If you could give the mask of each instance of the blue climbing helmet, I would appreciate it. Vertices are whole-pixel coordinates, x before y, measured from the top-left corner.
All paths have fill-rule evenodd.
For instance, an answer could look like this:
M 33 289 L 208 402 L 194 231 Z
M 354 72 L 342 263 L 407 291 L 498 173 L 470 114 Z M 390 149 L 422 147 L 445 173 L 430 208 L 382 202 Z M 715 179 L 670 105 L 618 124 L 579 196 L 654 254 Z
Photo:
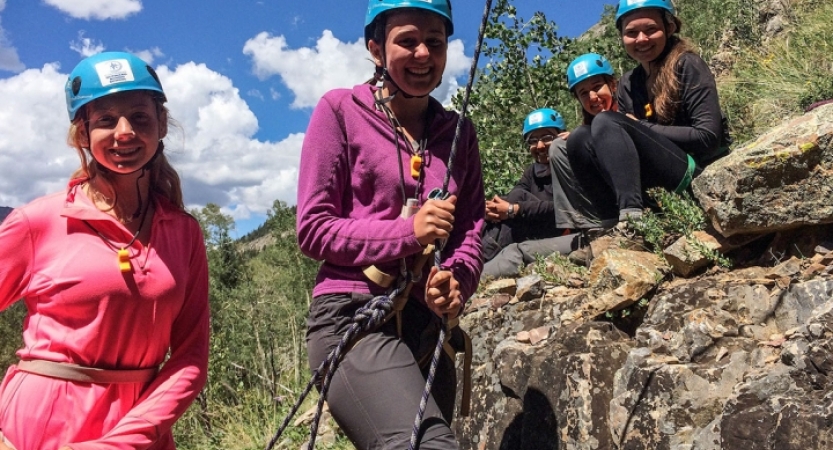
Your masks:
M 71 122 L 75 119 L 80 108 L 96 99 L 119 92 L 135 90 L 146 90 L 156 92 L 160 101 L 164 103 L 166 98 L 160 82 L 156 73 L 151 66 L 133 54 L 122 52 L 103 52 L 84 59 L 71 71 L 65 86 L 67 109 Z
M 607 75 L 614 76 L 614 70 L 610 63 L 605 57 L 595 53 L 586 53 L 574 59 L 567 68 L 567 79 L 568 89 L 572 90 L 576 84 L 593 76 L 600 75 Z
M 390 10 L 401 8 L 415 8 L 427 10 L 440 15 L 446 20 L 447 36 L 453 35 L 453 26 L 450 0 L 369 0 L 368 9 L 366 16 L 364 30 L 366 47 L 373 37 L 374 27 L 374 22 L 380 14 Z
M 620 0 L 618 4 L 615 19 L 617 29 L 621 29 L 620 19 L 625 15 L 636 10 L 647 8 L 654 8 L 664 10 L 670 12 L 670 14 L 676 16 L 675 9 L 671 1 L 672 0 Z
M 555 128 L 562 132 L 565 128 L 565 124 L 561 115 L 555 110 L 548 108 L 542 108 L 533 111 L 524 118 L 523 133 L 524 140 L 532 132 L 538 129 L 545 128 Z

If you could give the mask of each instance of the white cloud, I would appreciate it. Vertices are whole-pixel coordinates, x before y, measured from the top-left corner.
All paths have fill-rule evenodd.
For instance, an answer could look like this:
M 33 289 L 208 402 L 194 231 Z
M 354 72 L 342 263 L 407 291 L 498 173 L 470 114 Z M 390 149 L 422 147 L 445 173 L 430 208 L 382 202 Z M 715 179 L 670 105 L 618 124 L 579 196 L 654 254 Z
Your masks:
M 44 0 L 44 2 L 73 17 L 86 20 L 95 19 L 99 20 L 118 19 L 123 19 L 142 10 L 142 4 L 141 0 Z
M 150 65 L 154 65 L 154 60 L 157 58 L 164 57 L 165 55 L 158 47 L 154 47 L 149 49 L 143 50 L 136 50 L 126 49 L 127 52 L 134 54 L 144 61 Z
M 324 93 L 334 88 L 352 86 L 370 78 L 373 72 L 373 64 L 361 38 L 353 43 L 343 43 L 334 37 L 331 31 L 325 29 L 321 37 L 316 43 L 315 48 L 300 48 L 296 50 L 288 48 L 285 36 L 276 36 L 263 32 L 245 43 L 243 53 L 252 57 L 255 74 L 262 80 L 274 75 L 279 75 L 285 84 L 293 93 L 295 98 L 291 106 L 295 108 L 313 107 Z
M 320 97 L 329 90 L 341 87 L 349 87 L 364 82 L 372 76 L 374 67 L 362 38 L 352 43 L 344 43 L 334 37 L 331 31 L 325 29 L 313 48 L 304 47 L 290 50 L 284 36 L 274 36 L 264 32 L 247 41 L 243 49 L 244 54 L 251 56 L 255 74 L 262 79 L 277 75 L 294 95 L 293 108 L 313 108 Z M 467 73 L 471 60 L 463 52 L 463 43 L 459 40 L 454 40 L 449 43 L 448 52 L 448 61 L 442 84 L 432 95 L 446 105 L 453 94 L 459 88 L 456 77 Z
M 4 99 L 0 107 L 0 205 L 17 206 L 45 193 L 56 191 L 65 185 L 70 174 L 78 165 L 78 158 L 74 150 L 66 145 L 66 134 L 69 122 L 66 110 L 63 87 L 68 75 L 58 73 L 58 64 L 48 64 L 39 69 L 28 69 L 12 77 L 0 80 L 0 98 Z
M 166 139 L 166 152 L 182 179 L 186 202 L 192 207 L 215 203 L 239 220 L 251 214 L 264 214 L 277 198 L 294 205 L 297 180 L 297 170 L 303 134 L 293 134 L 279 142 L 264 142 L 253 138 L 258 128 L 258 121 L 230 79 L 200 64 L 191 62 L 172 69 L 166 66 L 159 66 L 157 70 L 168 97 L 171 114 L 181 126 L 181 133 L 173 129 Z M 40 69 L 30 69 L 10 78 L 0 79 L 0 127 L 0 206 L 18 206 L 45 194 L 63 189 L 70 175 L 78 166 L 77 154 L 65 143 L 68 124 L 63 88 L 68 75 L 59 73 L 57 64 L 49 64 Z
M 0 70 L 3 70 L 13 72 L 20 72 L 25 69 L 25 65 L 21 62 L 16 49 L 11 43 L 6 36 L 5 30 L 0 25 Z M 0 0 L 0 13 L 5 8 L 6 0 Z
M 258 121 L 230 79 L 200 64 L 190 62 L 173 69 L 161 65 L 157 70 L 169 100 L 168 106 L 173 117 L 181 124 L 184 134 L 173 133 L 167 140 L 171 159 L 183 179 L 183 187 L 188 203 L 196 205 L 204 205 L 209 202 L 218 204 L 238 219 L 247 217 L 249 213 L 264 213 L 271 208 L 275 198 L 295 204 L 298 165 L 303 134 L 293 134 L 279 142 L 262 142 L 253 137 L 258 129 Z
M 101 41 L 96 42 L 94 39 L 84 37 L 85 31 L 82 30 L 78 32 L 78 39 L 74 41 L 70 42 L 70 49 L 77 52 L 84 58 L 103 52 L 106 48 Z
M 265 99 L 262 93 L 257 89 L 251 89 L 247 92 L 247 96 L 251 97 L 256 98 L 262 101 Z

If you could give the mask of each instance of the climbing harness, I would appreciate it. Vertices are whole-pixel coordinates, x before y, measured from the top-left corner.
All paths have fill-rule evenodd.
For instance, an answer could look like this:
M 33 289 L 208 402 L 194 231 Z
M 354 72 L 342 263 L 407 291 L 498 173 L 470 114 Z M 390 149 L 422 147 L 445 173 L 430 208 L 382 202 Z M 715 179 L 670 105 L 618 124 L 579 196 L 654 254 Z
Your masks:
M 337 345 L 314 371 L 309 382 L 275 434 L 267 445 L 266 450 L 272 449 L 307 396 L 323 375 L 318 403 L 310 428 L 310 439 L 306 450 L 313 450 L 324 404 L 333 376 L 347 350 L 361 338 L 360 333 L 368 333 L 378 328 L 393 316 L 397 318 L 397 332 L 401 337 L 401 311 L 407 301 L 412 286 L 422 275 L 423 266 L 433 252 L 435 268 L 441 268 L 441 250 L 446 242 L 438 241 L 433 245 L 428 245 L 416 259 L 410 271 L 403 260 L 402 275 L 394 278 L 371 266 L 363 271 L 371 280 L 384 287 L 394 286 L 388 294 L 375 297 L 356 311 L 351 324 Z M 433 189 L 428 195 L 428 199 L 445 199 L 449 197 L 448 189 L 457 148 L 470 97 L 492 1 L 486 0 L 468 79 L 451 148 L 445 176 L 442 187 Z M 408 450 L 415 450 L 420 429 L 442 350 L 450 351 L 452 346 L 446 339 L 446 332 L 459 323 L 458 319 L 449 320 L 444 314 L 436 346 L 433 352 L 428 375 L 414 424 Z M 470 392 L 471 340 L 462 332 L 465 341 L 464 388 L 462 414 L 467 416 Z M 404 204 L 402 214 L 410 214 L 418 209 L 418 200 L 408 199 L 405 192 L 401 156 L 398 145 L 398 138 L 394 136 L 397 147 Z M 422 162 L 420 159 L 417 180 L 422 180 Z M 376 99 L 384 104 L 386 99 Z M 415 164 L 412 157 L 411 168 Z

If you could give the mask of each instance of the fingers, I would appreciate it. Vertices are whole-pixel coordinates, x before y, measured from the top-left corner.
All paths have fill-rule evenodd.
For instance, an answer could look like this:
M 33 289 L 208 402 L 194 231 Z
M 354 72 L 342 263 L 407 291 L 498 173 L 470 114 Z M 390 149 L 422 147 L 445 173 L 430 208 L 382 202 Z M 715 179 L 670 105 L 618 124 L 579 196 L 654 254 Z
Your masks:
M 462 306 L 462 295 L 459 289 L 459 283 L 454 277 L 451 271 L 444 270 L 440 271 L 436 267 L 432 267 L 426 285 L 426 303 L 431 310 L 440 317 L 444 315 L 450 318 L 455 318 L 459 313 Z
M 417 213 L 414 220 L 414 232 L 417 239 L 421 245 L 427 245 L 439 239 L 447 239 L 453 229 L 454 216 L 456 196 L 451 196 L 445 200 L 428 200 L 420 209 Z

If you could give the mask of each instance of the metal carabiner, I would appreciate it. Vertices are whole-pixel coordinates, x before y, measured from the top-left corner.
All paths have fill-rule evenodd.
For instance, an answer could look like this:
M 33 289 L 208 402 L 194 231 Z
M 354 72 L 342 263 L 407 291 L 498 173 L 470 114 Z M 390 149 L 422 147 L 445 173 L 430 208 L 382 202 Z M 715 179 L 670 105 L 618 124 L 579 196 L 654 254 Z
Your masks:
M 440 188 L 434 188 L 434 189 L 430 191 L 428 195 L 428 199 L 437 200 L 446 200 L 449 198 L 450 194 Z

